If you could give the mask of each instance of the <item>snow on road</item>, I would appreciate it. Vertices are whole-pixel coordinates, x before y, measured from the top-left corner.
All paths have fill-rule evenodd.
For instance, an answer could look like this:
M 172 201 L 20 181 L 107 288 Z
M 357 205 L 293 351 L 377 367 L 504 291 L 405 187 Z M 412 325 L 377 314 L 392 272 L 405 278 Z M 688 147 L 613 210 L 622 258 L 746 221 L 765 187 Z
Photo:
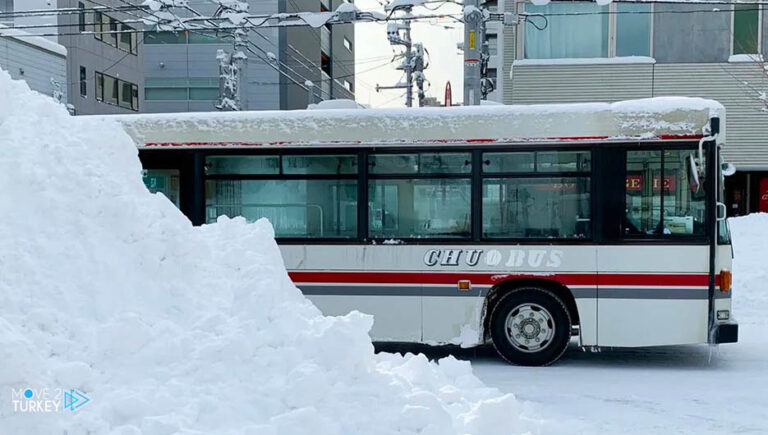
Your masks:
M 470 356 L 476 374 L 487 384 L 505 391 L 514 391 L 519 399 L 531 401 L 538 416 L 548 421 L 552 433 L 652 434 L 768 434 L 768 285 L 768 213 L 731 219 L 735 250 L 733 308 L 735 317 L 740 325 L 739 343 L 722 345 L 714 349 L 710 358 L 710 348 L 705 345 L 634 349 L 608 350 L 598 353 L 583 353 L 574 345 L 555 366 L 540 368 L 514 367 L 501 362 L 488 348 Z

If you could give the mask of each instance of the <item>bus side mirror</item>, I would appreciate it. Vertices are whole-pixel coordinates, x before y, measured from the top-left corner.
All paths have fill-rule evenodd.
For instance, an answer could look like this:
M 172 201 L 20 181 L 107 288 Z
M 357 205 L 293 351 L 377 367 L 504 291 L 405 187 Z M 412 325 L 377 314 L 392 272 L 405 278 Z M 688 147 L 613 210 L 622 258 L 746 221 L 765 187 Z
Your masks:
M 691 189 L 698 192 L 700 188 L 699 168 L 693 153 L 688 155 L 689 177 L 689 182 Z
M 736 168 L 733 164 L 725 162 L 724 162 L 722 163 L 721 164 L 721 171 L 724 177 L 725 176 L 730 176 L 736 173 Z

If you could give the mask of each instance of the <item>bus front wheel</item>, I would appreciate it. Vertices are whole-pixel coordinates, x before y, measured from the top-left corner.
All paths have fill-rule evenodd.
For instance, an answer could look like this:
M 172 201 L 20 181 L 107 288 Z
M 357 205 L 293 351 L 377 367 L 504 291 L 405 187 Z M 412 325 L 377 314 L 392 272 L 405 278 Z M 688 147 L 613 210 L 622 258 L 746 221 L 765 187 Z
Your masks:
M 571 320 L 568 310 L 560 298 L 550 291 L 534 287 L 528 287 L 513 290 L 502 298 L 496 305 L 491 314 L 491 336 L 494 347 L 503 358 L 512 364 L 528 366 L 536 366 L 549 365 L 561 357 L 568 345 L 571 335 Z

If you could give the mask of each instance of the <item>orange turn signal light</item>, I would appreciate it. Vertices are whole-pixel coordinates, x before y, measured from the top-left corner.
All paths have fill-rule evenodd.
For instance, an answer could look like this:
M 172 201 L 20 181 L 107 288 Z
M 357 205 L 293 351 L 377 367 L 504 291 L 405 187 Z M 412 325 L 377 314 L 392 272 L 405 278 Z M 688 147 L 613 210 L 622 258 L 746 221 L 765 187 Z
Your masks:
M 467 280 L 462 280 L 458 281 L 458 290 L 461 291 L 469 291 L 471 288 L 471 281 Z
M 721 270 L 720 275 L 719 287 L 721 292 L 730 292 L 732 284 L 732 272 L 729 270 L 723 269 L 725 270 Z

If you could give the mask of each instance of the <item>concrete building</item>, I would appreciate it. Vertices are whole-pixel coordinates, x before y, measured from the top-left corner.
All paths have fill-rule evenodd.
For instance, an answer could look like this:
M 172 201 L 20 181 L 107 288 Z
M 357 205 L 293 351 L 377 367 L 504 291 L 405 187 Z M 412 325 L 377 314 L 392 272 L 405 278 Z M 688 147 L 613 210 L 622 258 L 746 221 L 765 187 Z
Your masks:
M 143 99 L 140 90 L 143 86 L 142 53 L 140 39 L 141 33 L 130 33 L 130 29 L 140 29 L 140 24 L 135 22 L 139 17 L 140 13 L 96 12 L 89 10 L 95 6 L 122 6 L 142 3 L 138 0 L 100 0 L 96 1 L 86 0 L 0 0 L 0 5 L 8 10 L 22 11 L 44 9 L 79 8 L 84 10 L 78 14 L 19 17 L 7 21 L 6 25 L 21 26 L 41 26 L 24 29 L 33 34 L 46 34 L 45 38 L 65 47 L 67 52 L 65 89 L 68 99 L 76 114 L 133 113 L 141 110 Z
M 0 23 L 0 68 L 7 71 L 12 78 L 26 81 L 31 89 L 46 95 L 54 97 L 64 103 L 68 103 L 67 88 L 67 50 L 61 45 L 39 36 L 32 36 L 27 32 L 21 30 L 11 29 Z
M 511 0 L 500 0 L 500 10 L 532 13 L 530 21 L 516 27 L 498 27 L 495 52 L 498 57 L 498 85 L 494 98 L 506 104 L 605 101 L 675 95 L 713 98 L 723 103 L 727 110 L 727 145 L 724 151 L 724 158 L 737 166 L 737 174 L 726 179 L 726 197 L 733 215 L 760 210 L 768 212 L 768 117 L 762 92 L 768 92 L 768 80 L 761 57 L 768 55 L 768 30 L 765 11 L 757 4 L 722 5 L 703 7 L 701 3 L 617 3 L 601 6 L 593 2 L 554 1 L 545 6 Z
M 336 26 L 271 28 L 249 31 L 250 51 L 241 82 L 241 108 L 248 110 L 306 109 L 309 99 L 306 82 L 311 82 L 315 101 L 342 98 L 354 99 L 354 25 L 334 25 Z M 197 32 L 180 33 L 147 33 L 144 46 L 144 106 L 141 111 L 157 112 L 212 111 L 219 94 L 219 65 L 215 55 L 218 49 L 232 50 L 232 42 L 227 36 Z M 335 10 L 343 0 L 275 0 L 263 1 L 249 0 L 250 12 L 254 14 L 266 14 L 292 12 L 315 12 Z M 197 11 L 204 14 L 212 13 L 210 2 L 190 1 Z

